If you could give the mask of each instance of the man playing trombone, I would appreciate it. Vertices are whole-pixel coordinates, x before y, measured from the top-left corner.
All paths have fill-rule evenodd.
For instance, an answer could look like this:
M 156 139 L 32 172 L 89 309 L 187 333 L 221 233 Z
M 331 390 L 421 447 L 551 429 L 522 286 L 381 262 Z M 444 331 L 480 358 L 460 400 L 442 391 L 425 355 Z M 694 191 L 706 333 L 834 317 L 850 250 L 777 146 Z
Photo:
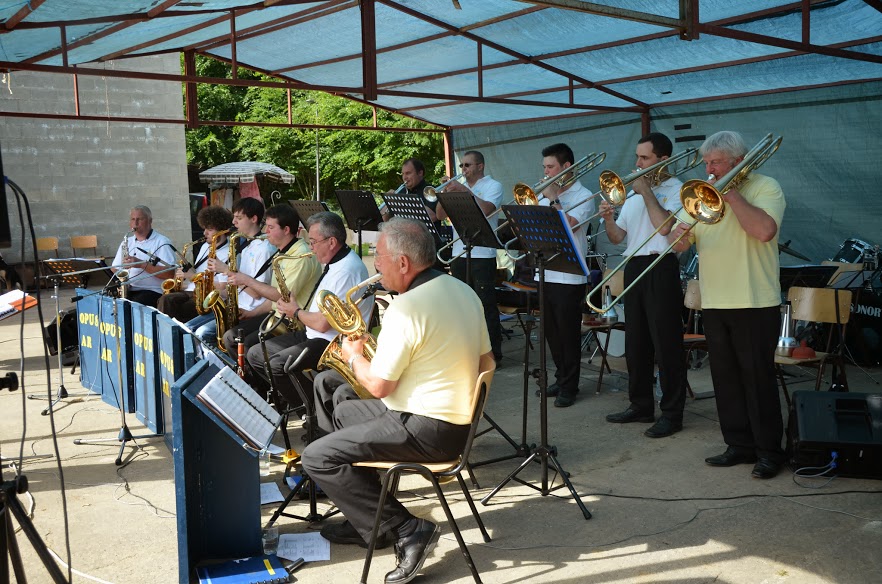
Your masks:
M 717 225 L 706 225 L 700 222 L 692 228 L 684 224 L 677 225 L 668 237 L 673 241 L 687 233 L 674 247 L 675 251 L 685 251 L 693 241 L 699 253 L 700 285 L 704 325 L 721 429 L 727 449 L 724 453 L 706 458 L 709 466 L 730 466 L 755 462 L 751 475 L 762 480 L 775 477 L 786 458 L 781 447 L 783 427 L 775 369 L 774 356 L 779 334 L 781 297 L 779 273 L 778 230 L 784 215 L 785 199 L 777 180 L 754 173 L 738 184 L 730 175 L 741 165 L 742 170 L 756 168 L 775 151 L 753 155 L 757 147 L 748 152 L 741 134 L 724 130 L 708 137 L 700 149 L 711 182 L 721 193 L 727 209 Z
M 584 299 L 587 277 L 548 269 L 545 273 L 545 300 L 542 310 L 542 316 L 546 321 L 546 338 L 556 369 L 555 375 L 556 381 L 547 388 L 547 396 L 556 398 L 554 403 L 555 407 L 568 407 L 574 404 L 578 390 L 581 360 L 581 310 Z M 560 178 L 561 187 L 554 183 L 542 191 L 545 197 L 538 201 L 540 205 L 550 205 L 565 212 L 570 228 L 582 223 L 573 233 L 578 252 L 584 257 L 587 253 L 587 219 L 595 212 L 594 200 L 578 205 L 592 195 L 578 180 L 573 180 L 570 173 Z M 574 164 L 574 156 L 570 146 L 559 142 L 542 150 L 544 174 L 549 177 L 558 175 Z
M 501 345 L 502 337 L 495 291 L 496 265 L 496 249 L 487 247 L 476 246 L 471 249 L 471 286 L 481 300 L 494 357 L 498 364 L 502 357 Z M 503 194 L 502 185 L 484 172 L 485 167 L 483 153 L 476 151 L 469 151 L 462 155 L 460 168 L 467 184 L 453 181 L 445 186 L 444 191 L 471 192 L 486 217 L 498 209 L 502 202 Z M 454 229 L 452 252 L 454 259 L 451 266 L 451 275 L 464 282 L 468 282 L 466 270 L 465 245 Z M 449 217 L 440 202 L 436 208 L 438 220 L 442 220 Z
M 683 356 L 683 338 L 681 314 L 682 294 L 679 276 L 679 264 L 675 253 L 669 253 L 630 289 L 624 299 L 626 322 L 625 350 L 629 379 L 629 406 L 625 411 L 607 415 L 605 420 L 615 423 L 654 422 L 654 361 L 658 361 L 662 398 L 660 404 L 661 418 L 643 434 L 649 437 L 665 437 L 681 430 L 686 391 L 686 374 Z M 622 207 L 618 219 L 614 218 L 614 207 L 605 200 L 599 205 L 609 242 L 617 245 L 627 237 L 628 244 L 623 256 L 633 256 L 625 266 L 624 277 L 626 287 L 641 275 L 668 245 L 666 236 L 671 230 L 673 222 L 672 215 L 680 207 L 679 192 L 683 182 L 660 167 L 655 171 L 650 171 L 633 181 L 632 189 Z M 672 152 L 672 142 L 664 134 L 653 132 L 639 139 L 636 149 L 636 167 L 642 170 L 669 158 Z M 657 233 L 643 247 L 638 247 L 657 229 Z

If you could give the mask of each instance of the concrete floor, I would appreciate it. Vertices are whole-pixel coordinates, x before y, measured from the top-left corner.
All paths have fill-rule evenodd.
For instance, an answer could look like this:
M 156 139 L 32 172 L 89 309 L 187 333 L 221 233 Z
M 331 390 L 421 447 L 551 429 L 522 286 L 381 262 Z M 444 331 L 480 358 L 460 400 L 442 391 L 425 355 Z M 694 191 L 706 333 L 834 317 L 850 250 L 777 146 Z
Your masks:
M 769 481 L 751 480 L 749 464 L 730 468 L 709 468 L 702 459 L 723 451 L 714 399 L 691 400 L 687 403 L 683 431 L 669 438 L 650 439 L 641 435 L 647 424 L 613 425 L 603 417 L 628 405 L 623 359 L 614 359 L 599 396 L 595 394 L 598 360 L 584 353 L 580 399 L 572 408 L 548 410 L 548 440 L 593 519 L 585 520 L 566 488 L 553 490 L 548 496 L 521 484 L 510 483 L 479 511 L 494 540 L 485 545 L 455 485 L 445 487 L 485 583 L 587 582 L 592 583 L 653 583 L 658 582 L 747 584 L 772 582 L 857 584 L 882 582 L 882 485 L 879 481 L 844 478 L 796 481 L 788 471 Z M 115 437 L 121 425 L 120 413 L 85 391 L 66 368 L 63 383 L 72 396 L 56 408 L 53 418 L 39 415 L 46 402 L 23 400 L 23 392 L 0 391 L 0 447 L 5 460 L 19 455 L 53 454 L 55 435 L 64 471 L 73 568 L 94 578 L 113 583 L 175 583 L 177 555 L 173 466 L 170 453 L 161 439 L 144 440 L 122 468 L 114 466 L 119 444 L 75 446 L 74 438 Z M 471 576 L 428 485 L 416 477 L 402 483 L 401 498 L 415 514 L 442 522 L 442 539 L 415 581 L 423 583 L 471 582 Z M 53 458 L 24 462 L 23 470 L 30 482 L 30 494 L 20 498 L 25 507 L 33 506 L 33 524 L 51 550 L 65 556 L 63 512 L 58 468 Z M 504 346 L 506 358 L 493 383 L 487 413 L 520 444 L 523 382 L 523 333 L 518 328 Z M 332 545 L 332 561 L 308 564 L 296 573 L 299 582 L 357 582 L 365 552 L 358 547 Z M 24 331 L 25 389 L 29 395 L 48 393 L 41 332 L 36 309 L 27 310 Z M 18 320 L 0 321 L 0 375 L 20 369 Z M 521 462 L 515 459 L 479 467 L 474 471 L 481 487 L 472 491 L 477 500 L 485 495 Z M 493 430 L 476 441 L 472 461 L 511 454 L 514 449 Z M 29 582 L 47 582 L 49 577 L 22 534 L 17 534 Z M 527 443 L 539 442 L 539 409 L 532 379 L 528 388 Z M 855 367 L 847 368 L 851 390 L 878 393 L 881 387 Z M 390 549 L 377 552 L 369 581 L 378 582 L 395 563 Z M 690 372 L 692 387 L 700 394 L 712 391 L 706 367 Z M 283 518 L 278 524 L 283 533 L 301 533 L 321 526 Z M 541 485 L 541 465 L 527 467 L 518 477 L 534 486 Z M 60 382 L 54 358 L 50 360 L 49 389 L 54 393 Z M 133 414 L 126 419 L 134 434 L 144 431 Z M 46 294 L 42 304 L 51 317 L 53 307 Z M 556 487 L 561 483 L 551 468 L 549 478 Z M 263 508 L 264 521 L 275 507 Z M 282 466 L 271 477 L 281 481 Z M 76 574 L 74 582 L 92 581 Z M 299 423 L 291 426 L 296 441 Z M 869 371 L 878 380 L 882 371 Z

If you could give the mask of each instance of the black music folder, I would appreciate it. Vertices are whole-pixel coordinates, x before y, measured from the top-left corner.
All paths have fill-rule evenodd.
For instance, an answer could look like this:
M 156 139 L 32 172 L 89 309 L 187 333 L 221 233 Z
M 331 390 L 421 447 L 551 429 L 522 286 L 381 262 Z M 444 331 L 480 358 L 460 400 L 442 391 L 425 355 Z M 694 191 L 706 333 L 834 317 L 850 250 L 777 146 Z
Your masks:
M 379 231 L 379 225 L 383 220 L 373 194 L 367 191 L 351 190 L 336 190 L 335 193 L 348 226 L 353 232 L 370 231 Z
M 504 205 L 502 208 L 512 227 L 514 233 L 520 242 L 523 249 L 535 255 L 540 255 L 550 259 L 545 260 L 545 269 L 575 274 L 589 277 L 589 270 L 576 242 L 575 237 L 563 210 L 558 210 L 548 206 L 518 205 Z
M 303 200 L 289 200 L 290 205 L 294 208 L 297 213 L 300 222 L 306 229 L 306 223 L 309 217 L 317 213 L 329 210 L 327 204 L 319 201 Z

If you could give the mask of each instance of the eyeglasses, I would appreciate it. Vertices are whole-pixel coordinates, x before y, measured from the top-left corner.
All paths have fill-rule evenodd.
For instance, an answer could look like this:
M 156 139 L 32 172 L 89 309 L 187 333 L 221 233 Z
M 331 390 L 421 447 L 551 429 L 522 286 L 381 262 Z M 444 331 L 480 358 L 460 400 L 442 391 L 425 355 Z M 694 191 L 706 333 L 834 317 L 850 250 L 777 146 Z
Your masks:
M 327 237 L 320 240 L 308 239 L 308 244 L 311 248 L 315 246 L 319 243 L 321 243 L 331 238 Z
M 468 168 L 472 166 L 476 165 L 476 163 L 461 163 L 460 165 L 459 163 L 459 168 Z

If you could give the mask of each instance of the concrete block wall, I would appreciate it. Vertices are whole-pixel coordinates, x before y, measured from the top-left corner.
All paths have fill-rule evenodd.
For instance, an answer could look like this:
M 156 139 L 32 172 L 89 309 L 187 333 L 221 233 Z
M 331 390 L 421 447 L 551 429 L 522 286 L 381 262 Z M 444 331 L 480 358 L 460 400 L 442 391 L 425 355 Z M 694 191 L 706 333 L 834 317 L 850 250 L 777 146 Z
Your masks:
M 60 257 L 73 256 L 69 243 L 70 235 L 98 235 L 99 255 L 113 256 L 127 230 L 130 207 L 144 203 L 153 211 L 155 229 L 169 236 L 178 247 L 190 239 L 190 227 L 184 125 L 141 122 L 107 122 L 7 117 L 2 112 L 75 113 L 73 76 L 13 71 L 0 86 L 0 147 L 5 175 L 21 187 L 29 198 L 36 237 L 58 236 Z M 81 114 L 183 119 L 182 89 L 179 83 L 122 79 L 112 77 L 79 75 L 78 80 Z M 176 74 L 181 70 L 177 54 L 94 65 L 99 68 L 137 70 Z M 20 228 L 14 197 L 7 193 L 13 248 L 0 251 L 8 263 L 20 261 Z M 26 230 L 27 247 L 31 239 Z

